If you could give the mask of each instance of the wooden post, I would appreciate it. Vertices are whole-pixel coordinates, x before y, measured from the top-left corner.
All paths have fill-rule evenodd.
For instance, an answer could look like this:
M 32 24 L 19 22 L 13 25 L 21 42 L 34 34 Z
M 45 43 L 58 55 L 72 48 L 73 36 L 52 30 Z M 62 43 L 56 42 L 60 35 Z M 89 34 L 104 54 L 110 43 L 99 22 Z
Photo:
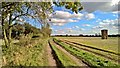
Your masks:
M 103 39 L 107 39 L 108 37 L 108 30 L 101 30 L 101 38 Z

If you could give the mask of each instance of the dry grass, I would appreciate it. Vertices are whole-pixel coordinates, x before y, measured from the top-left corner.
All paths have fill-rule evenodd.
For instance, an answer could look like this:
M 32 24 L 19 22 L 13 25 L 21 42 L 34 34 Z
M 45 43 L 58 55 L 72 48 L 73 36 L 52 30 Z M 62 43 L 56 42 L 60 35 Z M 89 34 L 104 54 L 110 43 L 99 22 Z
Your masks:
M 3 45 L 3 41 L 4 43 L 3 39 L 0 39 L 0 45 Z
M 31 42 L 33 43 L 27 44 L 25 46 L 21 44 L 25 44 L 24 42 L 20 44 L 17 44 L 22 40 L 12 40 L 12 42 L 11 44 L 7 49 L 3 44 L 2 47 L 3 52 L 2 50 L 3 55 L 2 56 L 4 57 L 2 57 L 4 61 L 1 61 L 4 63 L 1 65 L 6 66 L 6 65 L 15 66 L 20 66 L 18 65 L 27 66 L 43 66 L 47 65 L 47 60 L 45 54 L 45 50 L 46 46 L 45 46 L 47 42 L 47 40 L 42 38 L 37 39 L 38 38 L 32 39 L 31 38 Z M 27 39 L 25 37 L 23 41 L 26 40 L 30 41 Z

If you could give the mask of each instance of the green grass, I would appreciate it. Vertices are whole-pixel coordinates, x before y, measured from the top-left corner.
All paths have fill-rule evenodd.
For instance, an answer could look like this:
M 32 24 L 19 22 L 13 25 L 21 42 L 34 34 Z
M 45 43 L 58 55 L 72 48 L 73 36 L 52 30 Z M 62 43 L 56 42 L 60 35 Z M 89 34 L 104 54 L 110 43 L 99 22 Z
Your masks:
M 78 66 L 72 59 L 63 52 L 58 48 L 54 45 L 52 45 L 52 47 L 56 53 L 59 59 L 62 63 L 64 66 Z
M 86 52 L 72 47 L 68 45 L 66 45 L 63 43 L 55 39 L 54 39 L 57 43 L 64 47 L 66 50 L 79 57 L 82 57 L 85 61 L 89 62 L 92 66 L 116 66 L 118 64 L 115 64 L 105 59 L 94 55 Z
M 72 46 L 75 47 L 73 46 L 77 46 L 78 50 L 79 48 L 78 47 L 90 50 L 91 51 L 96 52 L 96 53 L 104 55 L 112 58 L 116 60 L 118 60 L 118 57 L 120 56 L 113 54 L 112 54 L 105 52 L 93 49 L 84 47 L 77 45 L 73 44 Z M 114 61 L 107 58 L 106 59 L 108 60 L 115 63 L 118 63 L 118 61 Z M 99 56 L 105 58 L 105 57 L 98 55 L 95 54 L 93 55 Z M 89 53 L 93 54 L 93 53 L 89 52 Z M 87 52 L 89 51 L 85 51 Z
M 118 45 L 118 37 L 108 37 L 108 39 L 104 39 L 104 40 L 100 38 L 102 37 L 56 37 L 56 38 L 70 41 L 83 44 L 90 46 L 91 46 L 103 49 L 107 50 L 118 53 L 118 48 L 119 50 Z

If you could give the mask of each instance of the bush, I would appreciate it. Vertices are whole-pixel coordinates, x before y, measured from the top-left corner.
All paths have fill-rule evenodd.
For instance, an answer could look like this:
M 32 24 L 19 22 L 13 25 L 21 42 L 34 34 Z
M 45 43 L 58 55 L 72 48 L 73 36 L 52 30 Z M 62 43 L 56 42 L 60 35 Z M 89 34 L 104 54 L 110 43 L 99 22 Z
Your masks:
M 30 44 L 33 34 L 29 34 L 25 36 L 24 35 L 20 37 L 19 44 L 24 46 Z

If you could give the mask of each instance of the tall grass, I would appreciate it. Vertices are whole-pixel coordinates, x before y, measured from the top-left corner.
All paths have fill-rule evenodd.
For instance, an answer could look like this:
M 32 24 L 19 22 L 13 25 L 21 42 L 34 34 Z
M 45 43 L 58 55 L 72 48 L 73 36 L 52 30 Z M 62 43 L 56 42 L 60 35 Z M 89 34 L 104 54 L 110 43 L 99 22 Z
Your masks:
M 12 45 L 7 48 L 3 45 L 2 46 L 3 57 L 2 58 L 3 62 L 3 66 L 44 66 L 48 64 L 46 64 L 47 60 L 45 56 L 45 45 L 47 41 L 46 40 L 46 39 L 40 37 L 36 39 L 37 38 L 32 38 L 32 37 L 30 34 L 29 36 L 23 37 L 19 40 L 20 41 L 16 43 L 12 43 Z

